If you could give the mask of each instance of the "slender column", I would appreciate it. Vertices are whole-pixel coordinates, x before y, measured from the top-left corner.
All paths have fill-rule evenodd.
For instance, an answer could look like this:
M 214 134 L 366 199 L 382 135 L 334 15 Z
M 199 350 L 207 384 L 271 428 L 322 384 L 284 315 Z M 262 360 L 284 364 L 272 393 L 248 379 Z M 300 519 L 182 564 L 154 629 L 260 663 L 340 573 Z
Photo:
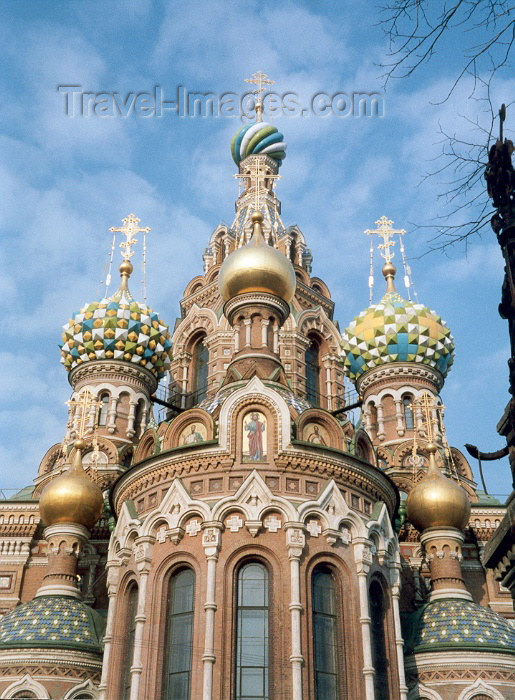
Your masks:
M 367 432 L 371 435 L 372 428 L 372 424 L 370 410 L 369 406 L 368 405 L 364 408 L 363 412 L 363 416 L 365 428 Z
M 107 562 L 107 589 L 109 601 L 106 625 L 104 637 L 104 651 L 103 656 L 101 678 L 99 686 L 99 700 L 107 700 L 107 693 L 110 667 L 110 661 L 112 646 L 114 622 L 116 609 L 116 597 L 118 589 L 119 572 L 120 562 Z
M 421 407 L 420 406 L 416 406 L 415 411 L 415 424 L 416 422 L 417 431 L 420 433 L 423 428 L 424 424 L 424 421 Z
M 399 604 L 400 592 L 400 570 L 401 568 L 400 561 L 395 561 L 390 565 L 391 587 L 393 615 L 394 621 L 394 628 L 398 670 L 399 684 L 400 700 L 407 700 L 408 689 L 406 683 L 405 677 L 403 641 L 402 635 Z
M 130 673 L 131 677 L 130 700 L 138 700 L 141 676 L 143 668 L 142 658 L 143 640 L 144 629 L 146 620 L 146 590 L 152 554 L 152 548 L 155 538 L 150 536 L 144 536 L 136 539 L 135 544 L 135 559 L 139 573 L 137 610 L 135 618 L 134 651 Z M 142 693 L 142 700 L 144 697 Z
M 115 432 L 116 426 L 117 408 L 118 398 L 114 396 L 111 396 L 108 411 L 108 417 L 107 424 L 108 432 L 111 434 Z
M 266 347 L 268 343 L 267 338 L 268 328 L 270 321 L 266 319 L 261 319 L 262 333 L 262 340 L 261 338 L 262 347 Z
M 366 700 L 375 700 L 374 679 L 375 673 L 372 660 L 371 639 L 371 621 L 369 609 L 367 577 L 372 558 L 369 546 L 370 544 L 367 539 L 360 537 L 355 539 L 354 551 L 357 568 L 357 572 L 359 588 L 360 610 L 360 620 L 362 636 L 363 656 L 364 663 L 363 668 L 363 673 L 365 684 L 365 696 Z
M 301 615 L 303 607 L 300 598 L 300 558 L 305 545 L 305 536 L 301 524 L 293 524 L 286 528 L 288 557 L 290 561 L 290 573 L 291 587 L 289 608 L 291 617 L 291 651 L 290 660 L 292 671 L 292 700 L 303 700 L 302 687 L 302 667 L 304 660 L 302 653 L 301 636 Z
M 377 428 L 377 437 L 381 440 L 383 440 L 385 436 L 384 425 L 384 418 L 383 407 L 381 401 L 378 401 L 377 406 L 377 421 L 378 425 Z
M 240 325 L 235 323 L 234 328 L 234 351 L 235 353 L 239 351 L 240 331 Z
M 277 354 L 279 353 L 279 326 L 274 324 L 273 329 L 273 352 Z
M 243 324 L 244 322 L 245 330 L 245 346 L 250 346 L 251 344 L 251 323 L 252 323 L 251 319 L 244 319 Z
M 399 436 L 403 436 L 405 432 L 405 428 L 403 420 L 402 401 L 401 399 L 394 399 L 396 416 L 396 424 L 397 432 Z
M 213 667 L 216 660 L 214 649 L 214 633 L 215 615 L 217 608 L 215 596 L 216 571 L 218 556 L 221 544 L 221 523 L 204 523 L 204 529 L 202 541 L 207 561 L 206 599 L 204 604 L 205 616 L 205 639 L 204 652 L 202 656 L 203 668 L 203 689 L 202 700 L 212 700 L 213 688 Z
M 126 433 L 129 438 L 133 437 L 135 433 L 135 429 L 134 425 L 136 408 L 137 401 L 131 398 L 129 406 L 128 423 Z

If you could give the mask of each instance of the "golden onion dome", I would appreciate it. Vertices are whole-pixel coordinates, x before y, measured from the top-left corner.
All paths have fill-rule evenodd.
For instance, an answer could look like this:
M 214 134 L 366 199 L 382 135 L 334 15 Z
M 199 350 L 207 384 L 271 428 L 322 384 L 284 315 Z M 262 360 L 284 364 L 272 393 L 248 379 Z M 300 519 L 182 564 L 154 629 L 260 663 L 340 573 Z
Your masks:
M 470 503 L 465 490 L 454 481 L 444 476 L 436 465 L 435 459 L 436 445 L 429 443 L 428 448 L 430 460 L 430 465 L 426 475 L 409 494 L 406 502 L 407 518 L 420 532 L 431 527 L 452 527 L 463 530 L 467 524 L 470 516 Z
M 218 283 L 220 293 L 224 302 L 240 294 L 255 292 L 263 292 L 279 297 L 288 303 L 292 300 L 295 292 L 296 282 L 295 272 L 291 263 L 282 252 L 267 244 L 263 238 L 261 228 L 263 217 L 260 212 L 254 212 L 251 218 L 254 226 L 253 236 L 249 243 L 234 251 L 226 258 L 220 270 Z
M 70 469 L 51 481 L 42 491 L 39 504 L 41 518 L 46 527 L 58 523 L 74 523 L 82 525 L 89 529 L 94 525 L 102 513 L 103 505 L 102 493 L 98 485 L 86 475 L 82 466 L 81 452 L 85 445 L 84 441 L 78 439 L 75 444 L 76 452 L 74 462 Z

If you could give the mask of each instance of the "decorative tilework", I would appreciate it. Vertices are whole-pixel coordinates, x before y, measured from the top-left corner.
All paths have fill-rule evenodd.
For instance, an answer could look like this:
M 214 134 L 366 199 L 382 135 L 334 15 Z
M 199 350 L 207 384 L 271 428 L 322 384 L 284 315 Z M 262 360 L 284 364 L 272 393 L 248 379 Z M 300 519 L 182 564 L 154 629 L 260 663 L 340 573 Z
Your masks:
M 469 601 L 457 599 L 445 599 L 429 603 L 415 613 L 404 616 L 405 627 L 404 632 L 406 653 L 411 653 L 454 649 L 469 648 L 478 651 L 494 651 L 515 654 L 515 630 L 507 620 L 490 609 Z
M 105 620 L 99 613 L 75 598 L 60 596 L 42 596 L 18 606 L 0 620 L 0 649 L 27 647 L 33 648 L 48 647 L 64 649 L 75 649 L 97 653 L 102 653 L 101 642 L 105 626 Z
M 61 360 L 67 371 L 82 363 L 98 359 L 112 359 L 135 363 L 149 370 L 160 379 L 170 367 L 170 357 L 171 341 L 168 327 L 151 308 L 134 300 L 130 292 L 118 290 L 112 297 L 87 305 L 74 315 L 63 328 L 61 351 Z
M 414 362 L 428 365 L 440 371 L 442 375 L 446 376 L 453 362 L 454 343 L 450 330 L 442 319 L 433 311 L 423 305 L 404 300 L 397 292 L 388 292 L 379 303 L 371 306 L 354 319 L 346 329 L 343 338 L 344 365 L 347 376 L 354 381 L 371 368 L 390 362 Z

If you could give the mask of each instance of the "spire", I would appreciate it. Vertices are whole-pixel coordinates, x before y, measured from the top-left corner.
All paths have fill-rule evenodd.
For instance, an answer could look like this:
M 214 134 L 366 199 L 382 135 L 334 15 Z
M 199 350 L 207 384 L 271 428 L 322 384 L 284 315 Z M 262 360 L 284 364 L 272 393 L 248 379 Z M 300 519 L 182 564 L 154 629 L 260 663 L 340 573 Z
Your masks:
M 378 245 L 379 252 L 385 261 L 382 270 L 383 276 L 385 277 L 387 289 L 387 293 L 396 293 L 394 279 L 396 272 L 396 268 L 391 262 L 394 256 L 392 248 L 396 244 L 392 236 L 397 235 L 402 236 L 407 232 L 403 229 L 393 229 L 393 221 L 386 218 L 386 216 L 383 216 L 375 222 L 377 229 L 369 229 L 365 230 L 365 235 L 376 235 L 382 238 L 383 242 Z M 370 286 L 373 287 L 373 268 L 370 277 Z M 371 245 L 371 256 L 372 254 L 372 243 Z

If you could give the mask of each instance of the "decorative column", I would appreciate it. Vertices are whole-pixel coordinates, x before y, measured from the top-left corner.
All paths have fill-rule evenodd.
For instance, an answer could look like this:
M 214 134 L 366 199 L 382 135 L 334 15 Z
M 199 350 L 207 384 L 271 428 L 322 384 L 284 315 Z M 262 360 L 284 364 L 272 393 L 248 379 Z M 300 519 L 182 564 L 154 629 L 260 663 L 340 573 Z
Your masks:
M 262 338 L 261 342 L 263 347 L 266 347 L 268 343 L 267 336 L 268 331 L 268 327 L 270 323 L 271 322 L 267 319 L 262 318 L 261 320 L 262 334 Z
M 353 539 L 354 547 L 354 555 L 357 571 L 359 589 L 360 611 L 360 620 L 362 637 L 363 655 L 363 673 L 365 684 L 365 696 L 366 700 L 375 700 L 374 681 L 375 674 L 372 657 L 371 636 L 371 621 L 369 609 L 368 590 L 368 584 L 367 580 L 370 567 L 372 563 L 372 555 L 370 549 L 371 542 L 367 538 L 361 537 L 357 537 Z
M 240 324 L 235 324 L 234 327 L 234 353 L 238 352 L 240 348 L 239 345 L 240 335 L 239 337 L 240 331 Z
M 302 523 L 287 523 L 286 528 L 286 544 L 290 566 L 291 588 L 289 609 L 291 617 L 291 651 L 290 660 L 292 671 L 292 700 L 303 700 L 302 687 L 302 666 L 305 660 L 302 654 L 301 635 L 301 615 L 303 607 L 300 598 L 300 560 L 305 544 L 305 537 Z
M 111 396 L 108 411 L 107 429 L 110 434 L 114 433 L 116 428 L 117 407 L 118 399 L 116 396 Z
M 251 343 L 251 326 L 252 322 L 251 319 L 246 318 L 243 322 L 245 327 L 245 347 L 250 347 Z
M 395 406 L 396 422 L 396 427 L 398 435 L 402 437 L 405 432 L 405 428 L 403 420 L 402 401 L 401 399 L 394 399 Z
M 135 434 L 135 429 L 134 424 L 135 420 L 135 416 L 137 401 L 131 398 L 129 405 L 128 423 L 126 433 L 129 438 L 132 438 Z
M 402 635 L 399 604 L 400 592 L 400 576 L 401 566 L 398 553 L 397 552 L 395 559 L 390 562 L 390 577 L 395 638 L 399 684 L 400 700 L 407 700 L 408 689 L 406 684 L 404 662 L 404 641 Z
M 143 636 L 146 619 L 146 591 L 152 555 L 153 547 L 155 540 L 154 536 L 140 536 L 135 541 L 135 561 L 139 572 L 137 609 L 135 619 L 134 651 L 132 665 L 130 671 L 131 679 L 130 700 L 138 700 L 141 676 L 143 668 L 142 661 Z
M 205 639 L 204 652 L 202 656 L 203 668 L 203 687 L 202 700 L 212 700 L 213 684 L 213 668 L 216 658 L 214 651 L 214 625 L 217 606 L 215 596 L 216 570 L 219 552 L 221 545 L 221 536 L 222 524 L 217 522 L 203 523 L 202 543 L 207 561 L 206 600 L 204 604 L 205 616 Z
M 107 562 L 107 591 L 109 600 L 107 618 L 104 639 L 104 648 L 102 669 L 99 687 L 99 700 L 107 700 L 107 690 L 108 686 L 113 635 L 114 622 L 116 610 L 116 596 L 118 591 L 119 573 L 121 561 L 116 560 Z
M 384 417 L 383 408 L 382 404 L 380 400 L 378 400 L 377 405 L 377 436 L 379 440 L 383 440 L 385 436 L 384 425 Z

